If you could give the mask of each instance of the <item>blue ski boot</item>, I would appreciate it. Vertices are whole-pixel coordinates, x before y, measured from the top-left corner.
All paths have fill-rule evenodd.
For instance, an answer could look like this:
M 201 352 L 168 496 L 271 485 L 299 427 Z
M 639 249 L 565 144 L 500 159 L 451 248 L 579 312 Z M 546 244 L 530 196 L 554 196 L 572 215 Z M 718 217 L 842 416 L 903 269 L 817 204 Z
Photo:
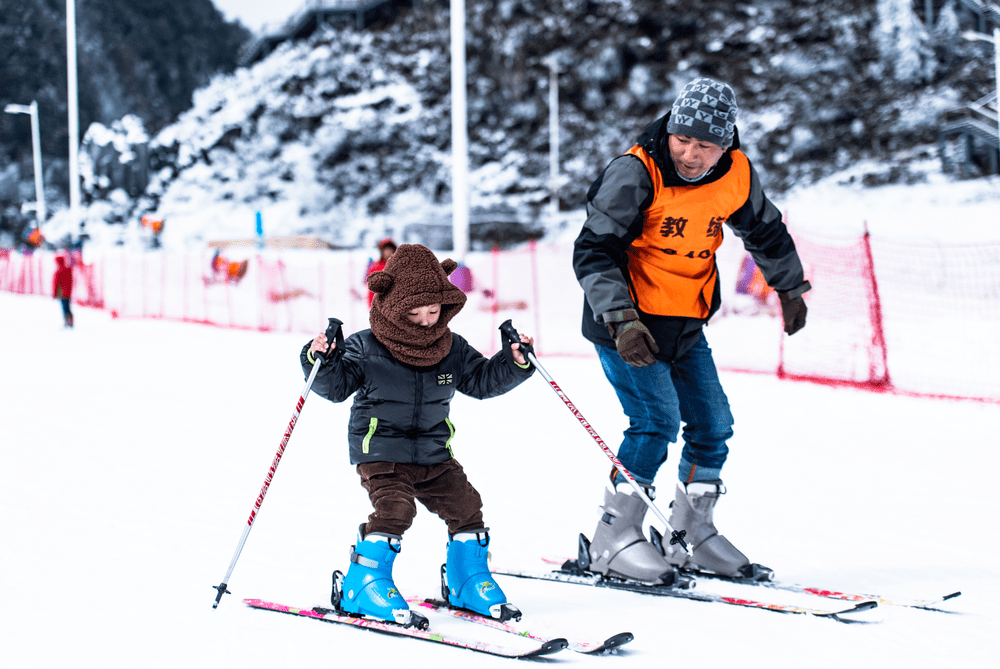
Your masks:
M 346 578 L 340 571 L 334 572 L 332 602 L 336 610 L 349 614 L 366 616 L 407 626 L 414 626 L 427 629 L 427 619 L 419 614 L 412 613 L 404 597 L 398 592 L 392 577 L 392 564 L 400 550 L 401 536 L 379 533 L 371 533 L 362 539 L 364 525 L 359 530 L 357 545 L 352 547 L 350 558 L 351 562 Z
M 442 565 L 442 595 L 450 606 L 471 611 L 503 622 L 511 619 L 520 620 L 521 612 L 514 606 L 508 603 L 505 595 L 491 574 L 487 564 L 489 540 L 488 529 L 482 529 L 457 534 L 449 540 L 446 565 Z

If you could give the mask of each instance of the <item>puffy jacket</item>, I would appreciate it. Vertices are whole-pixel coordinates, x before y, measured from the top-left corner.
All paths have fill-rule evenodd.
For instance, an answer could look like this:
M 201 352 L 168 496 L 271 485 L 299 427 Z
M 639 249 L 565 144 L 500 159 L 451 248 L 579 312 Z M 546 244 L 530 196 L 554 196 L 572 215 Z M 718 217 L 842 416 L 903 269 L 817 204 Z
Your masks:
M 601 318 L 603 314 L 636 307 L 637 302 L 630 276 L 631 245 L 643 235 L 645 225 L 659 225 L 659 221 L 647 220 L 646 213 L 654 201 L 654 178 L 661 179 L 662 187 L 696 189 L 725 179 L 734 165 L 734 154 L 740 147 L 738 131 L 734 135 L 733 143 L 708 175 L 693 184 L 680 179 L 673 165 L 667 144 L 667 113 L 642 132 L 633 151 L 611 161 L 589 190 L 587 206 L 588 217 L 575 243 L 573 260 L 574 270 L 585 294 L 582 328 L 584 336 L 593 343 L 612 348 L 616 346 Z M 740 152 L 739 163 L 749 166 L 749 179 L 742 202 L 725 222 L 740 238 L 770 286 L 778 291 L 803 291 L 808 289 L 800 259 L 779 211 L 765 196 L 758 174 Z M 650 330 L 660 349 L 659 358 L 669 363 L 681 356 L 696 340 L 703 325 L 718 309 L 721 303 L 717 266 L 713 255 L 709 258 L 715 278 L 710 296 L 705 299 L 708 314 L 704 317 L 658 316 L 640 312 L 640 319 Z M 636 152 L 648 156 L 654 175 Z M 671 215 L 667 204 L 662 215 Z
M 451 350 L 440 363 L 432 367 L 415 367 L 396 360 L 368 329 L 352 334 L 334 353 L 331 360 L 322 364 L 312 386 L 312 391 L 334 402 L 341 402 L 355 394 L 347 431 L 351 464 L 381 461 L 410 463 L 424 465 L 440 463 L 453 457 L 451 443 L 456 428 L 449 418 L 451 400 L 457 392 L 479 399 L 495 397 L 508 392 L 531 376 L 534 367 L 521 368 L 513 359 L 509 346 L 488 359 L 471 346 L 462 336 L 453 333 Z M 306 377 L 312 371 L 312 363 L 308 360 L 309 343 L 302 348 L 300 358 Z

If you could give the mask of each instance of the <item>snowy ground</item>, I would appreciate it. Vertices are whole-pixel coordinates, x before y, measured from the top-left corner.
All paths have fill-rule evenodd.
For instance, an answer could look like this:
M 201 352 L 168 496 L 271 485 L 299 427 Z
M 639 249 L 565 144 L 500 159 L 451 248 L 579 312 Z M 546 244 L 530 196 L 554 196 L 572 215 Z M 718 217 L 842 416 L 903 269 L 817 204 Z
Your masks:
M 62 330 L 58 304 L 51 300 L 0 293 L 0 440 L 6 472 L 0 494 L 0 667 L 161 667 L 394 666 L 500 666 L 509 660 L 249 609 L 240 599 L 257 597 L 305 607 L 327 603 L 330 571 L 347 567 L 348 548 L 370 508 L 347 457 L 344 435 L 348 407 L 310 397 L 229 584 L 232 592 L 215 611 L 211 605 L 303 386 L 297 358 L 303 335 L 269 334 L 154 321 L 112 320 L 107 313 L 76 307 L 76 330 Z M 563 665 L 778 667 L 996 667 L 1000 653 L 1000 580 L 995 535 L 1000 503 L 990 483 L 1000 464 L 996 438 L 1000 406 L 876 395 L 747 375 L 724 375 L 737 423 L 725 476 L 730 492 L 717 511 L 718 525 L 750 558 L 773 567 L 781 578 L 806 584 L 893 596 L 931 596 L 962 590 L 943 613 L 883 607 L 873 623 L 846 625 L 827 620 L 499 577 L 532 631 L 590 639 L 630 630 L 636 639 L 616 657 L 593 658 L 566 651 L 546 662 Z M 505 397 L 483 402 L 460 398 L 454 403 L 455 451 L 484 497 L 495 565 L 542 569 L 538 556 L 573 553 L 578 532 L 593 535 L 609 461 L 543 380 L 538 376 Z M 543 358 L 542 363 L 606 441 L 615 446 L 625 421 L 595 359 Z M 422 508 L 397 560 L 396 581 L 405 596 L 435 596 L 446 537 L 442 522 Z M 675 448 L 658 481 L 666 507 L 679 453 Z M 434 620 L 437 630 L 455 635 L 487 632 L 461 623 Z M 758 598 L 779 599 L 777 592 L 757 591 Z M 737 342 L 711 341 L 719 349 Z

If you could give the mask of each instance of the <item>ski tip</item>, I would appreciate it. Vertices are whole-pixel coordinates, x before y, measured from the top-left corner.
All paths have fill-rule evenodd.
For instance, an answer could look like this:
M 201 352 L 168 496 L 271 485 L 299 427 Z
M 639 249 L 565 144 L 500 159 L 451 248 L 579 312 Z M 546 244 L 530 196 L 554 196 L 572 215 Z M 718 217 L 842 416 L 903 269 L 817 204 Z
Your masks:
M 955 592 L 947 595 L 942 598 L 942 601 L 946 601 L 957 597 L 961 595 L 962 594 L 959 590 Z
M 536 657 L 554 654 L 563 650 L 569 646 L 569 642 L 563 638 L 557 638 L 545 642 L 537 649 L 529 653 L 522 656 L 523 657 Z
M 881 621 L 883 618 L 884 609 L 880 608 L 877 601 L 871 600 L 867 601 L 859 602 L 849 609 L 829 613 L 825 616 L 844 623 L 868 623 Z
M 629 632 L 624 632 L 615 635 L 607 639 L 600 648 L 594 650 L 591 654 L 615 654 L 619 648 L 633 641 L 635 636 Z

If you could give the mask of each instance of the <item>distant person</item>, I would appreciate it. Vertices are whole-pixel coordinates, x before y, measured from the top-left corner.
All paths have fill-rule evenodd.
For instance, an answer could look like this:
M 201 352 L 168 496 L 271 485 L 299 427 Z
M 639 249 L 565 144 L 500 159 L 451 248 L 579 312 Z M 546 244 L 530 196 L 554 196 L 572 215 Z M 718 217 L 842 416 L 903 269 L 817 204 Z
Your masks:
M 64 326 L 68 328 L 72 328 L 74 323 L 71 308 L 71 301 L 73 286 L 73 274 L 72 267 L 68 265 L 65 257 L 62 254 L 55 256 L 55 260 L 57 268 L 53 276 L 53 299 L 60 299 L 64 318 Z
M 323 332 L 303 347 L 299 359 L 307 377 L 315 364 L 314 352 L 328 354 L 313 383 L 312 390 L 333 402 L 342 402 L 354 395 L 347 432 L 350 457 L 374 508 L 366 523 L 361 523 L 346 577 L 335 571 L 333 603 L 339 610 L 403 624 L 419 624 L 395 586 L 391 571 L 404 533 L 414 521 L 417 501 L 446 522 L 448 542 L 444 575 L 447 584 L 446 597 L 449 605 L 500 620 L 521 617 L 488 570 L 487 557 L 491 538 L 482 513 L 482 499 L 453 453 L 456 428 L 449 415 L 455 393 L 483 400 L 509 392 L 532 375 L 533 368 L 520 349 L 520 343 L 531 345 L 534 340 L 524 335 L 488 359 L 447 326 L 466 303 L 467 296 L 448 279 L 457 264 L 450 259 L 441 262 L 423 245 L 403 244 L 389 259 L 384 269 L 371 273 L 366 283 L 376 295 L 370 313 L 370 328 L 330 342 Z
M 384 270 L 388 260 L 396 250 L 397 246 L 391 238 L 384 238 L 377 243 L 377 249 L 379 252 L 379 258 L 370 262 L 366 271 L 366 278 L 375 272 Z M 369 290 L 368 295 L 368 307 L 371 308 L 374 297 L 374 293 Z
M 703 328 L 722 303 L 716 253 L 722 242 L 724 223 L 740 238 L 770 287 L 778 292 L 785 332 L 791 336 L 805 326 L 807 309 L 802 296 L 809 288 L 798 253 L 777 209 L 766 196 L 757 173 L 741 149 L 736 125 L 738 106 L 731 86 L 708 77 L 686 83 L 667 114 L 653 122 L 626 153 L 612 160 L 589 189 L 586 220 L 575 242 L 573 266 L 585 294 L 582 334 L 595 345 L 603 370 L 630 421 L 616 456 L 639 484 L 652 493 L 655 476 L 681 432 L 684 440 L 670 522 L 674 530 L 685 531 L 694 555 L 664 541 L 661 548 L 643 538 L 642 523 L 647 507 L 615 468 L 611 473 L 611 489 L 605 491 L 603 512 L 591 543 L 591 571 L 660 584 L 671 584 L 678 568 L 753 580 L 770 579 L 772 571 L 751 561 L 714 527 L 713 509 L 726 488 L 721 477 L 734 421 Z

